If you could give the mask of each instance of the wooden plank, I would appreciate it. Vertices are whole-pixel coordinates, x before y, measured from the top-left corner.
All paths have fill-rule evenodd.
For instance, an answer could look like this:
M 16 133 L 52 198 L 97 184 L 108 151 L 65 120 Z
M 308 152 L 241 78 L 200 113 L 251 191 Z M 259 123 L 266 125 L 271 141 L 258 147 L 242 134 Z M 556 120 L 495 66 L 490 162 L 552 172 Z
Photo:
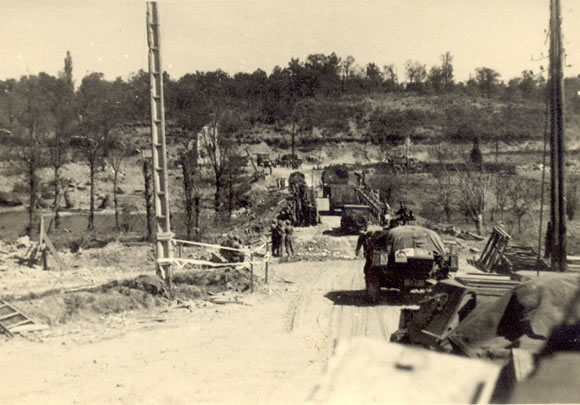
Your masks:
M 58 266 L 61 271 L 65 269 L 65 267 L 64 263 L 61 259 L 52 242 L 48 236 L 44 234 L 44 241 L 46 245 L 49 249 L 55 260 Z

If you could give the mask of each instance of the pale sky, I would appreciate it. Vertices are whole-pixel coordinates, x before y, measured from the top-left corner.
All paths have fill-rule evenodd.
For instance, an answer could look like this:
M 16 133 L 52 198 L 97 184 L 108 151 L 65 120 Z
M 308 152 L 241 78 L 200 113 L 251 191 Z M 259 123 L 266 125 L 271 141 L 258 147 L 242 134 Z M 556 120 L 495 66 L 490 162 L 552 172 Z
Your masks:
M 158 3 L 161 23 L 163 68 L 175 79 L 189 72 L 221 69 L 231 74 L 262 69 L 269 74 L 275 65 L 286 66 L 292 56 L 305 60 L 307 54 L 336 52 L 341 58 L 351 54 L 361 67 L 372 61 L 378 65 L 395 64 L 401 81 L 405 80 L 403 65 L 407 59 L 417 60 L 429 67 L 439 63 L 439 56 L 448 50 L 452 54 L 456 80 L 467 80 L 477 67 L 486 66 L 497 70 L 505 82 L 527 68 L 538 72 L 541 65 L 547 66 L 548 60 L 532 61 L 547 54 L 546 32 L 549 16 L 549 0 L 410 0 L 342 1 L 293 0 L 281 1 L 262 0 L 192 1 L 162 1 Z M 66 51 L 70 49 L 73 60 L 73 74 L 77 85 L 88 72 L 104 72 L 106 79 L 125 78 L 140 69 L 147 70 L 146 3 L 134 1 L 58 1 L 2 0 L 0 31 L 0 79 L 14 78 L 43 71 L 53 75 L 62 70 Z M 580 74 L 580 2 L 562 0 L 565 42 L 569 67 L 564 70 L 567 76 Z

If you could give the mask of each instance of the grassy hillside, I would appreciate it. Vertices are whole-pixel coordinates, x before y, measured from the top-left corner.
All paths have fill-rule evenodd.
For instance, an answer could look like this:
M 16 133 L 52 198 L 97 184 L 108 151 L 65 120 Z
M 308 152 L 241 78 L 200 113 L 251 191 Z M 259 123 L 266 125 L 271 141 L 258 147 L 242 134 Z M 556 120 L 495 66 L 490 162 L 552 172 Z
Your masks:
M 406 93 L 389 93 L 370 96 L 351 96 L 340 98 L 314 98 L 307 101 L 299 114 L 296 141 L 299 146 L 318 145 L 329 142 L 370 142 L 374 144 L 400 144 L 408 135 L 414 144 L 426 144 L 430 145 L 443 143 L 466 144 L 472 143 L 474 137 L 478 137 L 482 145 L 493 144 L 497 141 L 507 144 L 518 144 L 541 141 L 544 129 L 545 105 L 537 102 L 513 102 L 456 94 L 441 96 L 417 95 Z M 266 142 L 269 146 L 290 147 L 292 125 L 267 125 L 259 124 L 247 130 L 241 140 L 248 143 Z M 578 116 L 571 111 L 567 117 L 567 136 L 570 147 L 576 148 L 579 136 Z

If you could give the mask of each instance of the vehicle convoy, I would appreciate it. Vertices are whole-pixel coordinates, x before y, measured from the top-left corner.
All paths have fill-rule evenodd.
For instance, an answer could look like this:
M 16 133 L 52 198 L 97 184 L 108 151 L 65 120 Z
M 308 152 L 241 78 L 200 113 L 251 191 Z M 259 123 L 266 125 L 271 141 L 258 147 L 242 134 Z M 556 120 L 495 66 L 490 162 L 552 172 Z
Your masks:
M 370 216 L 371 216 L 370 209 L 367 205 L 344 205 L 340 226 L 341 233 L 346 234 L 358 234 L 367 230 Z
M 397 288 L 401 294 L 405 294 L 413 288 L 427 288 L 430 284 L 430 280 L 442 279 L 448 277 L 449 271 L 457 271 L 457 256 L 449 254 L 445 246 L 436 232 L 420 226 L 406 225 L 367 234 L 365 251 L 366 259 L 364 270 L 367 296 L 372 303 L 376 303 L 380 295 L 381 288 Z
M 288 219 L 295 226 L 314 226 L 321 222 L 316 202 L 316 198 L 314 190 L 306 185 L 305 175 L 300 172 L 294 172 L 290 174 L 288 181 L 290 195 L 287 208 L 280 219 Z

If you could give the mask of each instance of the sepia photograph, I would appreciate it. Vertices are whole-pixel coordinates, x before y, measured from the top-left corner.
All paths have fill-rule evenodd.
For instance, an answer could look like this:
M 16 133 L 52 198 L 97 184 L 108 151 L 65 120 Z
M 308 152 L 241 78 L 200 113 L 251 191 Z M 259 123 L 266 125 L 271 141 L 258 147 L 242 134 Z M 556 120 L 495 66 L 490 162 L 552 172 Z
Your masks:
M 295 405 L 580 403 L 580 212 L 580 82 L 580 3 L 569 0 L 170 0 L 164 1 L 112 0 L 2 0 L 0 87 L 0 404 L 152 404 Z

